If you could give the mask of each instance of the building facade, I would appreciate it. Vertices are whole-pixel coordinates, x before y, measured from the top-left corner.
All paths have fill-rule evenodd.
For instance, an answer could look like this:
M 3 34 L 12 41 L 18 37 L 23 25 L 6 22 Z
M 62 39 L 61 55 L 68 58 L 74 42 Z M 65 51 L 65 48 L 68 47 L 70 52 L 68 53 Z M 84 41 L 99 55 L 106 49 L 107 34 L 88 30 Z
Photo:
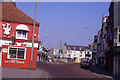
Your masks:
M 76 63 L 80 63 L 82 58 L 89 58 L 91 61 L 92 57 L 92 51 L 90 51 L 89 47 L 85 46 L 77 46 L 71 45 L 67 45 L 67 58 L 71 59 Z
M 97 64 L 101 66 L 102 67 L 104 67 L 106 63 L 106 58 L 105 51 L 105 47 L 104 47 L 107 42 L 107 19 L 108 17 L 107 16 L 103 16 L 102 22 L 102 26 L 101 30 L 98 31 L 98 35 L 97 44 L 97 52 L 96 56 L 97 54 L 96 60 L 97 58 Z
M 105 69 L 110 70 L 108 71 L 113 72 L 113 75 L 116 76 L 120 76 L 120 1 L 116 2 L 114 0 L 111 2 L 108 12 L 109 10 L 109 16 L 107 17 L 104 16 L 103 18 L 102 27 L 100 31 L 98 33 L 98 40 L 97 51 L 97 55 L 99 59 L 101 56 L 105 59 L 101 59 L 105 61 L 101 62 L 105 64 L 104 65 Z M 100 56 L 99 53 L 100 55 L 102 51 L 103 53 L 104 54 Z
M 113 45 L 113 58 L 114 62 L 113 67 L 114 65 L 113 71 L 114 75 L 120 76 L 120 1 L 118 2 L 111 3 L 112 8 L 113 6 L 114 15 L 113 13 L 114 17 L 113 15 L 114 24 L 113 31 L 114 29 L 113 40 L 114 38 Z
M 92 59 L 93 63 L 99 64 L 98 63 L 97 59 L 98 61 L 97 57 L 98 59 L 97 51 L 97 42 L 98 36 L 96 35 L 94 35 L 94 41 L 91 46 L 92 55 Z
M 0 6 L 2 6 L 1 11 L 2 11 L 2 15 L 0 15 L 1 16 L 0 23 L 0 27 L 2 32 L 1 33 L 0 38 L 2 50 L 1 49 L 1 53 L 0 55 L 2 56 L 1 58 L 1 62 L 0 60 L 1 64 L 1 67 L 6 67 L 23 68 L 30 68 L 31 60 L 32 41 L 33 28 L 34 20 L 32 19 L 24 13 L 18 9 L 15 5 L 9 2 L 2 2 L 4 3 L 0 3 Z M 36 67 L 37 50 L 39 42 L 38 39 L 38 32 L 39 24 L 40 23 L 36 22 L 35 28 L 34 41 L 35 39 L 34 44 L 34 50 L 32 64 L 32 69 L 35 69 Z

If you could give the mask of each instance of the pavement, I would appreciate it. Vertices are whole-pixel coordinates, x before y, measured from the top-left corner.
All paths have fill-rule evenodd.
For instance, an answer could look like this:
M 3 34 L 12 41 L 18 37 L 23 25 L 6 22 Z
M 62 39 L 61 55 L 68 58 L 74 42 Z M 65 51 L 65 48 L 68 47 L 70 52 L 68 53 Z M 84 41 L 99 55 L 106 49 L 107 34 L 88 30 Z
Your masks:
M 109 79 L 120 80 L 120 76 L 113 76 L 112 72 L 110 72 L 101 67 L 94 65 L 91 64 L 90 67 L 90 71 L 95 72 L 93 73 L 98 74 L 105 78 Z
M 48 73 L 45 71 L 41 69 L 38 69 L 38 68 L 35 70 L 25 69 L 15 68 L 3 67 L 2 70 L 2 78 L 48 78 Z
M 116 79 L 114 80 L 120 80 L 120 76 L 118 76 L 114 78 Z
M 90 64 L 90 71 L 100 75 L 103 77 L 108 78 L 113 78 L 112 72 L 110 72 L 101 67 L 94 65 Z

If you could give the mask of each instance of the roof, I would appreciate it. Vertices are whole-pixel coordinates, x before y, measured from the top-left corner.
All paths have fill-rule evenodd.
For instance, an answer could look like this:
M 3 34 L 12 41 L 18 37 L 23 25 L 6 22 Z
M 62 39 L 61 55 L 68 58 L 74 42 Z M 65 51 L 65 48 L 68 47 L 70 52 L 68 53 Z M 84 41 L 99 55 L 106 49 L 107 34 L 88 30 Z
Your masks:
M 67 45 L 67 49 L 69 50 L 73 50 L 82 51 L 86 51 L 90 50 L 88 46 L 79 46 L 71 45 Z
M 5 21 L 10 21 L 14 22 L 23 23 L 34 24 L 34 20 L 24 13 L 11 3 L 9 2 L 2 2 L 1 4 L 0 2 L 0 7 L 2 4 L 2 8 L 0 8 L 0 11 L 2 11 L 2 14 L 0 14 L 0 20 Z M 37 25 L 40 25 L 38 24 L 40 23 L 36 22 Z

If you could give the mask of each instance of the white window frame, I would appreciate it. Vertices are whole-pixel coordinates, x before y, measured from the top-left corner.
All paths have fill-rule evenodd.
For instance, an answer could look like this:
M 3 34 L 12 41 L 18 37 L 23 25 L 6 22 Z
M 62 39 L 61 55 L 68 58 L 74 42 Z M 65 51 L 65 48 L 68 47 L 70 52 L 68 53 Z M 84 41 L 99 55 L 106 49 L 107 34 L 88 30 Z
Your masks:
M 16 30 L 16 35 L 16 39 L 22 39 L 27 40 L 28 35 L 28 31 L 22 30 Z M 21 37 L 18 37 L 17 34 L 18 36 L 18 31 L 25 31 L 26 33 L 26 38 L 22 37 L 23 35 L 21 32 Z
M 117 38 L 119 45 L 120 43 L 119 39 L 120 35 L 119 37 L 120 31 L 119 33 L 120 29 L 119 27 L 117 31 L 119 32 L 117 32 L 118 34 L 118 40 Z
M 8 47 L 8 52 L 7 59 L 13 59 L 22 60 L 26 60 L 26 48 L 22 47 Z M 10 48 L 21 48 L 25 49 L 24 55 L 24 59 L 14 58 L 10 58 L 9 51 Z

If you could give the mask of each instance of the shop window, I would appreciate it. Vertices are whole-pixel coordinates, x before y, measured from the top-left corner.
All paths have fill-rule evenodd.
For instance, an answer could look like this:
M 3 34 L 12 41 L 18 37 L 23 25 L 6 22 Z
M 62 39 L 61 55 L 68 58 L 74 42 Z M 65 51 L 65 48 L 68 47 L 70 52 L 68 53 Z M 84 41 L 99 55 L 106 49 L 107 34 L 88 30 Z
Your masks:
M 27 31 L 21 30 L 17 30 L 16 33 L 16 39 L 27 39 Z
M 9 47 L 9 52 L 8 56 L 9 54 L 8 58 L 19 59 L 25 59 L 25 53 L 26 49 L 24 48 L 19 48 Z

